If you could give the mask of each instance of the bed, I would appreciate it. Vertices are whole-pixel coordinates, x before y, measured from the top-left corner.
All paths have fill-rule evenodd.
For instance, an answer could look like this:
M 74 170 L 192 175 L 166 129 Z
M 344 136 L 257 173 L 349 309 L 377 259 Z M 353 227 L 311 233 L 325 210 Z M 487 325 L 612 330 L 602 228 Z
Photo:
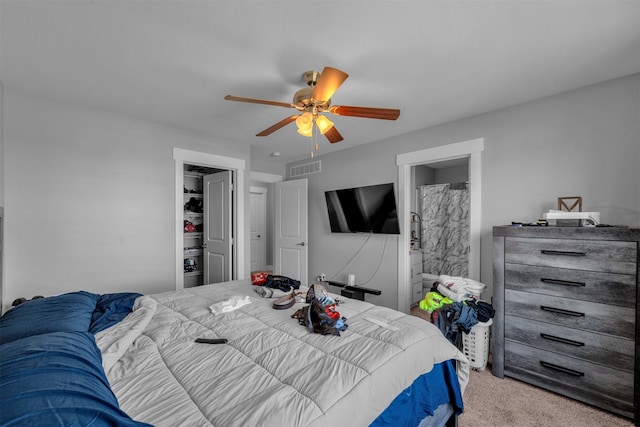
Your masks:
M 334 296 L 341 301 L 338 309 L 348 326 L 339 336 L 313 333 L 290 316 L 305 303 L 281 310 L 272 309 L 273 300 L 259 296 L 250 281 L 234 281 L 145 296 L 77 293 L 87 300 L 81 309 L 68 302 L 56 306 L 83 324 L 58 326 L 44 317 L 63 318 L 52 309 L 37 309 L 36 305 L 68 294 L 25 303 L 24 309 L 31 305 L 30 317 L 37 313 L 38 326 L 27 326 L 19 317 L 21 305 L 5 314 L 0 323 L 0 425 L 43 425 L 46 418 L 29 418 L 35 416 L 71 419 L 84 414 L 92 419 L 92 425 L 219 426 L 352 426 L 441 426 L 463 411 L 462 395 L 470 372 L 467 358 L 443 337 L 439 329 L 424 320 L 366 302 Z M 42 373 L 49 368 L 67 378 L 69 372 L 88 374 L 89 380 L 81 378 L 59 384 L 55 372 Z M 226 344 L 196 343 L 196 338 L 226 338 Z M 239 302 L 225 312 L 211 312 L 231 301 Z M 65 359 L 65 350 L 72 362 L 56 360 L 49 365 L 49 358 Z M 10 328 L 21 324 L 17 335 Z M 124 310 L 114 302 L 125 301 Z M 52 392 L 61 395 L 52 400 Z M 45 381 L 35 379 L 45 374 Z

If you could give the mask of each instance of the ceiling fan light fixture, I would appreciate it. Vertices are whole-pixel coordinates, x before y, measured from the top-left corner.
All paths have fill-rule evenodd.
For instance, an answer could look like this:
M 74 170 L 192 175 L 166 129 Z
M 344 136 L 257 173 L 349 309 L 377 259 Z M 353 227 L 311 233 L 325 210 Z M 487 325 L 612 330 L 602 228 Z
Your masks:
M 325 116 L 320 115 L 316 118 L 315 122 L 320 132 L 320 133 L 324 135 L 328 130 L 334 126 L 334 123 L 332 122 Z
M 309 129 L 304 128 L 300 128 L 299 127 L 297 132 L 301 135 L 307 137 L 312 137 L 312 127 L 307 128 Z
M 313 115 L 309 112 L 305 112 L 297 117 L 296 120 L 296 124 L 299 130 L 311 130 L 311 129 L 313 125 Z

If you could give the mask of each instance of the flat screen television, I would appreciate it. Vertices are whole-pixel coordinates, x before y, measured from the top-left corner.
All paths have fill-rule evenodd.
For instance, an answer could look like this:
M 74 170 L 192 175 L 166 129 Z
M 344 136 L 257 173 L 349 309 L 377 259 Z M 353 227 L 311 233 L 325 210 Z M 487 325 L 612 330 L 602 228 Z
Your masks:
M 331 232 L 338 233 L 364 233 L 387 234 L 400 234 L 398 218 L 393 183 L 373 185 L 351 188 L 327 191 L 325 193 Z

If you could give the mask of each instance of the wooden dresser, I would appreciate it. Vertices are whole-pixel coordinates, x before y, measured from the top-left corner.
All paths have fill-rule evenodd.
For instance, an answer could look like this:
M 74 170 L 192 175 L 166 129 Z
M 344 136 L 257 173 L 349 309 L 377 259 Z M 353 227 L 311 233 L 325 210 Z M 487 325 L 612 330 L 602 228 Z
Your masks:
M 632 419 L 640 425 L 640 315 L 637 309 L 639 300 L 639 253 L 640 229 L 605 227 L 527 227 L 499 226 L 493 228 L 493 304 L 496 311 L 493 325 L 492 348 L 492 373 L 498 377 L 509 376 Z

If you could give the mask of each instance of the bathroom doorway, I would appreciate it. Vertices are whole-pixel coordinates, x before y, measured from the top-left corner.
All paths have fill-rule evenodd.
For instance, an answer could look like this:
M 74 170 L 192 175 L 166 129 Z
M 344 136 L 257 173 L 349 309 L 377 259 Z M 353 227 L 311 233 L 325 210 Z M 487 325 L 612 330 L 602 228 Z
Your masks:
M 474 139 L 396 155 L 396 161 L 398 168 L 398 211 L 402 222 L 400 241 L 398 247 L 398 311 L 409 313 L 412 295 L 410 271 L 411 226 L 412 210 L 416 206 L 415 177 L 416 166 L 423 165 L 433 165 L 439 162 L 459 161 L 459 159 L 466 159 L 468 172 L 469 210 L 469 231 L 468 270 L 467 277 L 476 280 L 480 280 L 480 237 L 481 215 L 481 155 L 484 148 L 484 138 Z
M 468 157 L 446 161 L 443 161 L 414 166 L 412 171 L 415 189 L 415 206 L 412 206 L 412 211 L 417 217 L 418 222 L 412 231 L 416 236 L 412 235 L 412 249 L 422 253 L 422 274 L 433 276 L 446 275 L 468 277 L 469 230 L 469 172 Z

